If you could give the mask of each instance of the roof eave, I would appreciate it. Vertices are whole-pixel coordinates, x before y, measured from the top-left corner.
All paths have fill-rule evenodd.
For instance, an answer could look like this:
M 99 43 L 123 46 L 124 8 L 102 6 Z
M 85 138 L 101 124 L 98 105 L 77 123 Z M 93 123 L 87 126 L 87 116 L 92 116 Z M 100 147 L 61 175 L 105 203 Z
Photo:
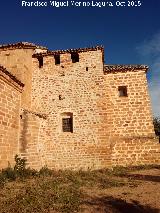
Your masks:
M 139 65 L 104 65 L 104 71 L 107 75 L 107 73 L 118 72 L 123 72 L 134 71 L 134 72 L 138 71 L 142 71 L 147 72 L 149 68 L 147 65 L 141 65 L 137 64 Z
M 35 49 L 33 50 L 38 49 L 48 50 L 48 48 L 41 46 L 31 43 L 27 42 L 17 42 L 19 43 L 9 44 L 0 45 L 0 49 L 4 49 L 2 50 L 9 49 Z
M 3 74 L 4 73 L 6 75 L 21 87 L 22 87 L 23 89 L 24 85 L 19 79 L 16 78 L 18 77 L 16 77 L 7 70 L 7 69 L 0 65 L 0 72 L 1 70 Z

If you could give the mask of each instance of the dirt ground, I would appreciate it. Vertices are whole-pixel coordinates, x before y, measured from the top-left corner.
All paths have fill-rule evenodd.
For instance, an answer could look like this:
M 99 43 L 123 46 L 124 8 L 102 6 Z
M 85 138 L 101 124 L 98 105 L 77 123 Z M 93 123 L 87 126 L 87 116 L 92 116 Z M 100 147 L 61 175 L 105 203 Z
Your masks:
M 77 172 L 71 171 L 66 171 L 52 172 L 51 176 L 38 176 L 27 178 L 18 179 L 6 182 L 0 190 L 0 213 L 59 213 L 57 212 L 66 213 L 76 213 L 74 212 L 83 213 L 160 213 L 160 166 L 156 165 L 148 167 L 146 166 L 141 167 L 121 168 L 116 168 L 112 170 L 108 170 L 86 171 L 88 172 L 81 171 Z M 11 178 L 12 173 L 9 173 Z
M 128 178 L 132 182 L 133 179 L 133 184 L 129 184 L 128 186 L 114 187 L 102 190 L 96 189 L 92 187 L 91 189 L 86 188 L 82 189 L 85 192 L 86 196 L 84 203 L 81 205 L 82 209 L 80 212 L 87 213 L 160 213 L 160 169 L 150 169 L 148 170 L 143 170 L 139 171 L 131 172 L 123 177 L 117 178 L 128 181 Z

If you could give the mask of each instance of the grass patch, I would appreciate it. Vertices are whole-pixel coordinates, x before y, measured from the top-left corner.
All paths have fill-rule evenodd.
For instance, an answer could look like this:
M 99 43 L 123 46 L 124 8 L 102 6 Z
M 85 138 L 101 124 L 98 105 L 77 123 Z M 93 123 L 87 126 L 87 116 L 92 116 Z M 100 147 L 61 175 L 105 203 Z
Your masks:
M 25 178 L 21 179 L 21 178 L 12 179 L 12 182 L 5 183 L 1 191 L 0 198 L 0 212 L 7 213 L 11 212 L 14 213 L 49 212 L 53 211 L 65 213 L 78 212 L 80 208 L 80 205 L 83 200 L 84 195 L 82 192 L 82 187 L 89 188 L 97 188 L 101 190 L 105 189 L 105 188 L 121 186 L 126 183 L 115 179 L 109 175 L 107 170 L 89 171 L 68 171 L 70 170 L 62 171 L 50 171 L 46 170 L 42 170 L 38 175 Z M 47 171 L 45 175 L 45 171 Z
M 62 171 L 53 171 L 47 168 L 48 167 L 44 167 L 39 171 L 33 170 L 24 166 L 26 161 L 22 161 L 17 155 L 16 162 L 16 166 L 12 168 L 3 169 L 0 174 L 0 185 L 1 189 L 0 196 L 0 213 L 10 213 L 8 212 L 17 213 L 29 213 L 33 212 L 37 213 L 39 212 L 43 213 L 48 212 L 59 212 L 63 213 L 78 212 L 80 208 L 80 206 L 84 199 L 83 188 L 87 189 L 92 188 L 100 190 L 106 189 L 112 187 L 120 187 L 126 185 L 130 187 L 136 187 L 139 183 L 133 179 L 127 178 L 127 173 L 138 170 L 147 169 L 160 168 L 160 166 L 155 165 L 151 165 L 125 168 L 126 167 L 115 167 L 112 169 L 104 169 L 93 171 L 90 170 L 86 171 L 72 171 L 68 170 Z
M 3 191 L 5 199 L 2 199 L 0 203 L 0 212 L 9 213 L 7 212 L 18 213 L 23 213 L 28 212 L 26 213 L 37 212 L 47 212 L 55 210 L 58 212 L 64 212 L 68 213 L 71 212 L 75 212 L 79 210 L 81 192 L 80 191 L 76 186 L 68 184 L 68 185 L 61 184 L 59 181 L 55 182 L 54 180 L 50 179 L 39 178 L 34 182 L 30 182 L 29 180 L 24 183 L 19 188 L 15 193 L 14 189 L 15 185 L 13 185 Z M 8 196 L 7 192 L 9 192 Z

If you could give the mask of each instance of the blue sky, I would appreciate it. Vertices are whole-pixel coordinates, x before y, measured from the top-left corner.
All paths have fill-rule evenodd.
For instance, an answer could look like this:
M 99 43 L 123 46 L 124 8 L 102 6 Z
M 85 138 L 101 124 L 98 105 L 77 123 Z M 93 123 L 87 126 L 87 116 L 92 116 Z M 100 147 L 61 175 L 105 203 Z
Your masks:
M 109 64 L 146 64 L 150 66 L 150 71 L 148 74 L 148 79 L 151 97 L 152 97 L 153 111 L 155 115 L 160 115 L 160 32 L 160 0 L 141 0 L 142 5 L 139 7 L 107 7 L 103 8 L 93 7 L 66 7 L 62 8 L 44 7 L 21 7 L 21 0 L 3 0 L 0 4 L 1 9 L 0 18 L 0 43 L 12 43 L 20 41 L 27 41 L 37 43 L 46 46 L 50 49 L 61 49 L 85 47 L 99 45 L 103 45 L 105 48 L 105 62 Z M 110 1 L 115 5 L 116 0 Z M 124 0 L 127 4 L 128 1 Z

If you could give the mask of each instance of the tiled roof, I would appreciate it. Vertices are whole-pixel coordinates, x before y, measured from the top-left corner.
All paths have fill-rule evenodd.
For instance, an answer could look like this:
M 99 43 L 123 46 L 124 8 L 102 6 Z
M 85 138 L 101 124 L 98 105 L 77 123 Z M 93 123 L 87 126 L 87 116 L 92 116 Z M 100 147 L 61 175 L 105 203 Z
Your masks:
M 129 71 L 143 70 L 147 71 L 149 67 L 146 65 L 104 65 L 104 72 L 107 73 L 114 72 Z
M 47 48 L 42 46 L 39 46 L 33 43 L 25 42 L 17 42 L 19 43 L 11 44 L 6 44 L 0 45 L 0 49 L 4 49 L 11 48 L 15 49 L 16 48 L 21 48 L 28 49 L 29 48 L 34 49 L 38 48 L 42 49 L 46 49 L 47 51 Z
M 5 68 L 4 67 L 0 65 L 0 71 L 1 71 L 11 78 L 12 80 L 22 87 L 24 87 L 24 84 L 13 75 Z
M 61 54 L 68 53 L 79 52 L 83 52 L 92 51 L 101 50 L 103 54 L 104 57 L 104 47 L 102 46 L 95 46 L 95 47 L 79 48 L 75 49 L 59 50 L 52 51 L 48 51 L 44 53 L 38 53 L 33 55 L 33 57 L 44 56 L 52 55 Z

